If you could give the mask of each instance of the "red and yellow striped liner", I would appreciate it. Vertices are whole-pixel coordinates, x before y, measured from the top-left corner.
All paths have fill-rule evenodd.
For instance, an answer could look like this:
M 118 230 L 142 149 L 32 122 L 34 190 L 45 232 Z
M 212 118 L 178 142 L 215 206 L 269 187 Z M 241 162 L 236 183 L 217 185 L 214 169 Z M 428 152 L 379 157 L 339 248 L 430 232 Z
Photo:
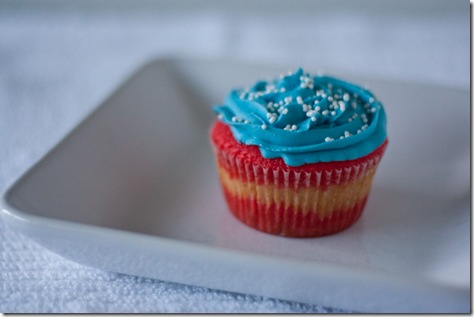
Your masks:
M 381 147 L 365 157 L 355 160 L 341 162 L 309 164 L 298 167 L 286 166 L 281 159 L 264 159 L 254 146 L 245 146 L 235 141 L 229 129 L 222 127 L 223 123 L 217 123 L 211 133 L 217 161 L 217 167 L 221 183 L 229 208 L 238 219 L 251 227 L 268 233 L 293 237 L 313 237 L 327 235 L 341 231 L 352 225 L 360 216 L 366 203 L 376 169 L 386 147 L 387 140 Z M 258 158 L 252 157 L 259 154 Z

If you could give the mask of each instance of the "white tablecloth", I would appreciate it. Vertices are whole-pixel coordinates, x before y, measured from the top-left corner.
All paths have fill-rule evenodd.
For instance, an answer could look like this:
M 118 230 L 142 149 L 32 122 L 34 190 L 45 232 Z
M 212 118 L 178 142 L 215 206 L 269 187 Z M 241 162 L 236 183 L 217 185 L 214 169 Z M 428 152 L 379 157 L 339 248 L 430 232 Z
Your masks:
M 237 59 L 243 61 L 286 64 L 299 60 L 303 67 L 336 70 L 370 76 L 456 87 L 469 87 L 469 4 L 464 1 L 412 1 L 395 3 L 372 1 L 294 1 L 259 1 L 218 2 L 210 1 L 166 1 L 146 2 L 125 1 L 31 2 L 0 2 L 0 192 L 4 191 L 19 175 L 45 153 L 135 69 L 151 57 L 178 56 Z M 105 272 L 79 265 L 50 252 L 9 229 L 0 220 L 0 312 L 324 312 L 331 312 L 340 310 L 247 295 L 236 294 Z

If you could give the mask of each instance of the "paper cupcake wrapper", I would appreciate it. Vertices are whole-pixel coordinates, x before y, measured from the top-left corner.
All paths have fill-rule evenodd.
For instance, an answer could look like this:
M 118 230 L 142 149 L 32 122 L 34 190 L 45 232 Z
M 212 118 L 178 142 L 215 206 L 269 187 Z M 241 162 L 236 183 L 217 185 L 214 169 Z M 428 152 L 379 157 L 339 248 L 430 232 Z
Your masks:
M 251 227 L 267 233 L 292 237 L 314 237 L 332 234 L 343 230 L 354 224 L 361 215 L 368 197 L 375 172 L 386 145 L 384 142 L 382 151 L 376 151 L 361 159 L 344 162 L 344 168 L 340 165 L 322 164 L 322 168 L 318 168 L 316 164 L 311 164 L 311 168 L 295 168 L 288 166 L 284 168 L 269 166 L 247 160 L 245 155 L 241 155 L 237 152 L 222 150 L 214 146 L 220 180 L 226 200 L 231 211 L 239 220 Z

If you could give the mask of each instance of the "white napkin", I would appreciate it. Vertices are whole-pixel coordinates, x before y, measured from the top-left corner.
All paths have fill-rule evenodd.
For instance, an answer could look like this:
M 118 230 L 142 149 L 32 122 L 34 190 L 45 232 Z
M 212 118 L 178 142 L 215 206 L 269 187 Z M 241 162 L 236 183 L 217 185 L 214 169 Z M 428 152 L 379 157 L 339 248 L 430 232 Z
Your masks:
M 340 310 L 318 306 L 221 291 L 102 271 L 84 266 L 65 259 L 47 250 L 10 229 L 0 220 L 0 311 L 6 313 L 167 313 L 176 312 L 185 313 L 189 312 L 222 313 L 230 312 L 279 313 L 308 313 L 343 312 Z

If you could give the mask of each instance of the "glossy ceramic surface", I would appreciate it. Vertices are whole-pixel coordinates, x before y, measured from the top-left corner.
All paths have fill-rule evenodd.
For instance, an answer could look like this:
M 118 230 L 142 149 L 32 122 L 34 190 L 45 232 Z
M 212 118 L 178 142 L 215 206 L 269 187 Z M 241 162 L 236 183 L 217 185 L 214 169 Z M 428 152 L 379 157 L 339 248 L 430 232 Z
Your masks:
M 390 312 L 468 312 L 470 307 L 470 272 L 469 91 L 358 78 L 342 74 L 331 74 L 362 84 L 367 83 L 385 106 L 388 119 L 389 147 L 376 175 L 371 195 L 362 218 L 352 227 L 337 235 L 313 239 L 289 239 L 257 232 L 236 220 L 227 209 L 220 190 L 208 137 L 208 130 L 213 117 L 211 106 L 222 101 L 230 88 L 254 82 L 258 78 L 271 78 L 286 70 L 221 61 L 168 60 L 153 61 L 142 68 L 4 193 L 2 217 L 11 226 L 54 252 L 80 263 L 106 270 L 237 292 L 254 294 L 361 311 Z

